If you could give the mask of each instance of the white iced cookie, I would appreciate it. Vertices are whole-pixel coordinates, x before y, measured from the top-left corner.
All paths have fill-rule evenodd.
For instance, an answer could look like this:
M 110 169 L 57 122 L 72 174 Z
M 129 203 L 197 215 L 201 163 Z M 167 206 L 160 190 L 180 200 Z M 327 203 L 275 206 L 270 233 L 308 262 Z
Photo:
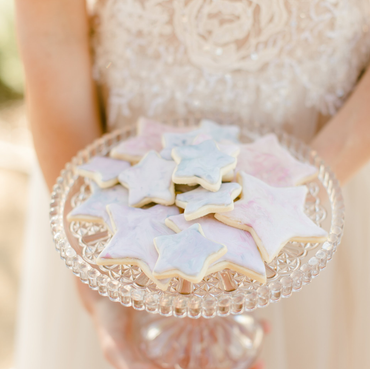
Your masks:
M 154 151 L 149 151 L 138 164 L 127 169 L 119 175 L 119 180 L 122 185 L 129 189 L 129 205 L 135 207 L 141 207 L 149 203 L 153 202 L 164 205 L 172 205 L 175 201 L 175 197 L 174 184 L 171 177 L 175 167 L 175 162 L 163 159 Z
M 327 232 L 318 226 L 305 214 L 304 209 L 307 187 L 305 186 L 282 188 L 273 187 L 258 179 L 241 171 L 237 176 L 238 182 L 243 186 L 242 199 L 234 203 L 234 210 L 228 212 L 215 214 L 215 218 L 224 223 L 230 226 L 249 231 L 252 235 L 260 251 L 263 258 L 266 262 L 272 261 L 286 244 L 291 241 L 304 242 L 324 242 L 327 238 Z
M 224 245 L 227 247 L 227 253 L 208 267 L 207 275 L 228 268 L 249 277 L 262 283 L 266 283 L 266 271 L 265 266 L 254 240 L 249 232 L 228 226 L 216 220 L 212 214 L 199 219 L 191 221 L 186 221 L 183 214 L 179 214 L 166 219 L 165 224 L 174 231 L 178 233 L 197 223 L 201 225 L 203 231 L 206 238 Z
M 196 145 L 177 147 L 172 150 L 172 156 L 177 165 L 174 173 L 172 177 L 174 183 L 179 184 L 199 184 L 206 189 L 213 192 L 218 191 L 221 185 L 223 176 L 227 173 L 235 168 L 237 160 L 235 157 L 222 153 L 218 148 L 215 142 L 211 140 L 208 140 Z
M 210 134 L 202 133 L 198 135 L 197 135 L 191 144 L 196 145 L 208 140 L 212 139 L 217 142 L 217 147 L 218 145 L 219 150 L 226 154 L 231 156 L 236 157 L 239 155 L 240 151 L 240 145 L 231 142 L 227 143 L 220 143 L 215 140 Z
M 195 224 L 185 230 L 174 235 L 155 237 L 154 243 L 159 255 L 153 274 L 157 278 L 164 278 L 181 277 L 190 282 L 199 283 L 205 276 L 210 265 L 226 253 L 227 251 L 225 246 L 205 238 L 200 225 Z
M 239 155 L 236 171 L 243 171 L 248 174 L 252 175 L 275 187 L 288 187 L 300 185 L 315 178 L 319 172 L 316 167 L 307 163 L 303 163 L 294 158 L 286 149 L 281 146 L 275 134 L 269 134 L 258 139 L 254 142 L 250 144 L 245 144 L 240 146 L 241 151 Z
M 75 170 L 78 175 L 89 178 L 93 179 L 101 188 L 107 188 L 113 186 L 118 183 L 118 177 L 121 172 L 131 166 L 127 161 L 113 159 L 108 157 L 94 156 L 89 162 L 79 166 L 77 166 Z
M 120 143 L 110 151 L 110 156 L 113 158 L 124 160 L 134 163 L 139 162 L 146 153 L 151 150 L 159 152 L 162 150 L 162 134 L 168 132 L 174 132 L 179 133 L 188 131 L 194 129 L 194 127 L 176 127 L 163 124 L 147 118 L 142 117 L 138 119 L 137 136 L 128 139 Z
M 110 218 L 106 210 L 106 206 L 111 204 L 128 205 L 128 191 L 120 185 L 105 189 L 101 189 L 95 182 L 91 181 L 90 186 L 89 184 L 92 193 L 90 197 L 80 205 L 75 207 L 67 216 L 67 221 L 82 221 L 102 223 L 106 225 L 111 233 L 113 232 Z
M 239 143 L 240 127 L 236 125 L 221 125 L 211 120 L 207 119 L 202 119 L 200 123 L 200 129 L 205 133 L 211 135 L 214 140 L 221 143 L 229 141 L 236 143 Z
M 100 254 L 96 261 L 97 265 L 104 265 L 129 264 L 139 266 L 144 273 L 160 287 L 166 288 L 166 281 L 159 281 L 153 275 L 153 270 L 158 258 L 158 254 L 154 246 L 153 239 L 158 236 L 174 234 L 165 224 L 165 218 L 176 215 L 180 212 L 175 206 L 167 207 L 168 206 L 157 205 L 146 210 L 133 208 L 115 204 L 111 204 L 107 208 L 115 234 Z
M 224 143 L 226 144 L 217 143 L 217 145 L 221 152 L 234 157 L 238 157 L 240 150 L 239 145 L 231 143 Z M 205 141 L 209 139 L 213 139 L 211 135 L 206 133 L 202 133 L 195 137 L 193 141 L 193 145 L 195 145 Z M 235 174 L 234 169 L 223 175 L 222 181 L 225 182 L 230 182 L 234 180 Z
M 164 133 L 162 136 L 162 141 L 163 149 L 160 153 L 161 157 L 167 160 L 172 160 L 171 152 L 173 148 L 183 146 L 192 145 L 194 140 L 198 135 L 202 133 L 202 131 L 198 129 L 185 133 Z
M 241 186 L 237 183 L 223 183 L 217 192 L 208 191 L 201 187 L 199 187 L 191 191 L 177 195 L 176 200 L 176 205 L 186 210 L 184 214 L 187 221 L 196 219 L 211 213 L 222 212 L 233 210 L 234 206 L 234 199 L 238 197 L 241 192 Z

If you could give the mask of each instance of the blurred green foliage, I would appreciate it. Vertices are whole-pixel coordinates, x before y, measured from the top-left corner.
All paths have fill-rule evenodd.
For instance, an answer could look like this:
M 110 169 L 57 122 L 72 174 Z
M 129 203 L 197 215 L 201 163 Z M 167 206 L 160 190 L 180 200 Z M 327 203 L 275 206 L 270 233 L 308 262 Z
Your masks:
M 23 71 L 17 48 L 15 32 L 14 11 L 14 4 L 12 0 L 0 0 L 0 105 L 11 100 L 16 100 L 23 97 L 24 82 L 23 75 Z

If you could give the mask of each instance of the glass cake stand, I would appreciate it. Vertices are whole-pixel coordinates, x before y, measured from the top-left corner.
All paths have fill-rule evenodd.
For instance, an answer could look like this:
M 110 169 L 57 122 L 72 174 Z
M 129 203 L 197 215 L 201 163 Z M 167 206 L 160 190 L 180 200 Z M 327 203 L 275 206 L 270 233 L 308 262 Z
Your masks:
M 105 155 L 119 142 L 135 135 L 136 128 L 118 130 L 104 136 L 77 154 L 61 173 L 51 195 L 50 214 L 50 223 L 56 249 L 67 266 L 81 281 L 112 301 L 137 310 L 144 310 L 149 314 L 137 314 L 133 338 L 144 355 L 160 367 L 171 369 L 235 369 L 248 368 L 258 355 L 263 341 L 263 329 L 250 312 L 289 297 L 316 278 L 332 258 L 341 240 L 344 224 L 344 204 L 339 183 L 332 172 L 313 150 L 297 139 L 279 130 L 261 124 L 250 124 L 241 126 L 241 141 L 247 143 L 267 133 L 274 132 L 283 146 L 296 158 L 316 166 L 319 171 L 318 178 L 307 184 L 308 192 L 305 207 L 306 213 L 314 222 L 328 230 L 329 237 L 326 243 L 288 243 L 274 260 L 266 265 L 267 282 L 262 284 L 243 275 L 227 269 L 207 276 L 199 283 L 193 284 L 179 278 L 173 278 L 166 292 L 158 289 L 138 267 L 130 265 L 97 266 L 95 260 L 112 236 L 103 224 L 83 222 L 67 222 L 66 216 L 73 208 L 88 198 L 90 194 L 89 181 L 76 175 L 73 168 L 86 162 L 95 155 Z M 189 119 L 165 122 L 175 126 L 193 125 L 194 121 Z

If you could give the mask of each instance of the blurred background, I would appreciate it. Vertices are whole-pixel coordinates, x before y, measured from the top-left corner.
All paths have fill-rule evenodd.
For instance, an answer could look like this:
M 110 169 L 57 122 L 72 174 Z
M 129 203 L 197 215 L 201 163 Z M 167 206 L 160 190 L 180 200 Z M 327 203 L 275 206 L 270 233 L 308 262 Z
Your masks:
M 27 195 L 29 176 L 35 158 L 32 146 L 32 142 L 26 120 L 23 99 L 24 84 L 22 67 L 17 50 L 14 22 L 14 5 L 12 0 L 0 0 L 0 292 L 0 369 L 12 369 L 15 327 L 20 270 L 22 262 L 22 247 L 24 234 L 25 218 L 27 206 Z

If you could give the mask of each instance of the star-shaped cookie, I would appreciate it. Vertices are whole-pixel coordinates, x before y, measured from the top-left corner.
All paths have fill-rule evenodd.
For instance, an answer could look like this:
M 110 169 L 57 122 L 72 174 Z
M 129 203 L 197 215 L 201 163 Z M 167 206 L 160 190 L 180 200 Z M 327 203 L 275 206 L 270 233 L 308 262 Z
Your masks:
M 172 180 L 172 175 L 175 167 L 175 163 L 161 158 L 158 153 L 154 151 L 149 151 L 138 164 L 127 169 L 119 175 L 119 180 L 122 185 L 129 189 L 129 205 L 135 207 L 141 207 L 149 203 L 153 202 L 164 205 L 172 205 L 175 201 L 175 197 L 174 184 Z
M 172 160 L 171 152 L 173 148 L 183 146 L 192 145 L 194 140 L 198 135 L 202 133 L 202 131 L 198 129 L 185 133 L 164 133 L 162 137 L 163 150 L 160 153 L 161 157 L 167 160 Z
M 226 154 L 231 156 L 236 157 L 238 156 L 240 152 L 240 148 L 238 144 L 232 143 L 231 142 L 227 143 L 220 143 L 213 139 L 211 135 L 205 133 L 201 133 L 196 136 L 191 144 L 195 145 L 199 144 L 207 140 L 212 140 L 212 139 L 217 142 L 217 147 L 218 145 L 219 150 Z
M 226 144 L 217 143 L 217 145 L 221 152 L 234 157 L 238 157 L 240 150 L 239 145 L 231 143 L 224 143 Z M 195 145 L 210 139 L 213 139 L 211 135 L 206 133 L 202 133 L 195 137 L 193 141 L 193 145 Z M 223 175 L 222 180 L 224 182 L 230 182 L 234 180 L 235 175 L 234 170 L 232 170 Z
M 167 125 L 161 123 L 147 118 L 141 117 L 138 121 L 137 136 L 128 139 L 120 143 L 110 151 L 110 156 L 117 159 L 126 160 L 134 164 L 140 161 L 142 158 L 148 151 L 153 150 L 159 152 L 162 150 L 162 134 L 168 132 L 174 132 L 179 133 L 188 131 L 194 129 L 194 127 L 178 127 Z
M 190 282 L 198 283 L 203 279 L 206 274 L 210 264 L 214 262 L 226 253 L 227 249 L 224 245 L 217 243 L 205 238 L 202 230 L 200 224 L 195 224 L 185 230 L 174 235 L 155 237 L 154 243 L 159 255 L 153 274 L 157 278 L 169 278 L 177 276 L 181 277 Z
M 153 270 L 158 258 L 158 254 L 154 246 L 153 239 L 158 236 L 174 234 L 165 224 L 165 219 L 170 216 L 177 215 L 179 212 L 178 208 L 174 206 L 169 207 L 160 205 L 157 205 L 146 210 L 133 208 L 116 204 L 112 204 L 107 207 L 115 233 L 113 237 L 99 256 L 95 262 L 99 265 L 129 264 L 139 266 L 143 272 L 159 286 L 165 288 L 166 284 L 157 280 L 153 275 Z
M 199 184 L 206 189 L 214 192 L 219 190 L 224 175 L 236 167 L 237 159 L 220 151 L 213 140 L 208 140 L 196 145 L 194 145 L 177 147 L 172 150 L 172 156 L 177 165 L 172 177 L 174 183 L 179 184 Z
M 197 223 L 201 225 L 203 231 L 206 238 L 224 245 L 227 247 L 227 253 L 208 267 L 207 275 L 228 268 L 249 277 L 262 283 L 266 283 L 266 271 L 265 266 L 254 240 L 249 232 L 228 226 L 216 220 L 213 215 L 208 215 L 199 219 L 191 221 L 186 221 L 183 214 L 179 214 L 166 219 L 165 224 L 174 231 L 178 233 Z
M 82 221 L 104 223 L 108 228 L 112 234 L 112 226 L 109 215 L 106 210 L 106 206 L 111 204 L 128 205 L 128 191 L 120 185 L 105 189 L 101 189 L 95 182 L 91 181 L 90 186 L 92 194 L 88 199 L 81 204 L 75 207 L 67 216 L 67 221 Z
M 258 179 L 241 171 L 237 176 L 239 183 L 243 186 L 242 199 L 234 203 L 234 210 L 228 212 L 215 214 L 215 218 L 224 223 L 230 226 L 249 231 L 252 235 L 260 251 L 263 258 L 266 262 L 272 261 L 289 241 L 306 242 L 324 242 L 327 238 L 327 232 L 318 226 L 305 214 L 304 209 L 307 187 L 305 186 L 282 188 L 273 187 Z
M 284 148 L 280 144 L 275 134 L 269 134 L 258 139 L 254 142 L 250 144 L 245 144 L 240 146 L 241 151 L 239 155 L 236 171 L 243 171 L 248 174 L 252 175 L 275 187 L 288 187 L 300 185 L 317 177 L 318 171 L 316 167 L 307 163 L 300 162 L 296 159 Z
M 234 199 L 238 197 L 241 192 L 241 186 L 237 183 L 222 183 L 219 191 L 215 192 L 208 191 L 201 187 L 199 187 L 191 191 L 176 196 L 176 205 L 185 209 L 184 215 L 187 221 L 199 218 L 211 213 L 231 211 L 234 207 Z
M 131 166 L 127 161 L 113 159 L 108 157 L 94 156 L 89 162 L 82 165 L 76 167 L 76 173 L 81 176 L 93 179 L 102 188 L 107 188 L 113 186 L 118 183 L 118 177 L 121 172 Z
M 200 123 L 200 128 L 204 133 L 208 133 L 217 142 L 230 142 L 239 143 L 240 127 L 236 125 L 221 125 L 211 120 L 207 119 L 202 119 Z

